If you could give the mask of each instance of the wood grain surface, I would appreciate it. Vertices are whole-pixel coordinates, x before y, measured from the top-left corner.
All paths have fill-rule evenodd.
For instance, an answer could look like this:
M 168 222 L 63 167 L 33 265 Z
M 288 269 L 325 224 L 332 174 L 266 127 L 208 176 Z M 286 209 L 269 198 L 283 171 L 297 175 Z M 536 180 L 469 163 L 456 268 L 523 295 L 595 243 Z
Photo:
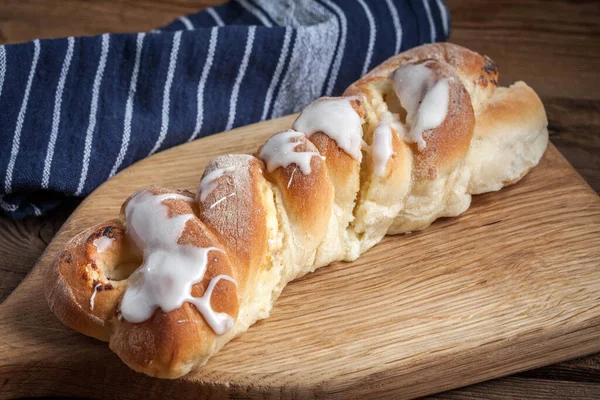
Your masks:
M 50 312 L 41 293 L 45 269 L 70 238 L 87 227 L 116 216 L 126 195 L 148 184 L 194 190 L 206 163 L 216 155 L 252 152 L 274 132 L 290 128 L 295 115 L 233 130 L 168 150 L 133 165 L 103 185 L 82 203 L 60 230 L 28 277 L 0 307 L 0 372 L 5 378 L 1 397 L 58 395 L 65 396 L 148 398 L 196 398 L 199 393 L 259 398 L 276 395 L 285 397 L 376 396 L 407 398 L 435 393 L 600 350 L 600 199 L 552 145 L 538 166 L 518 184 L 498 192 L 475 197 L 471 208 L 459 218 L 442 219 L 423 232 L 386 238 L 353 263 L 336 263 L 287 286 L 268 320 L 262 321 L 224 348 L 201 369 L 175 381 L 150 378 L 131 371 L 103 344 L 64 327 Z M 111 381 L 110 393 L 104 383 Z
M 548 114 L 552 142 L 595 190 L 600 192 L 600 82 L 598 75 L 600 64 L 600 1 L 521 1 L 447 0 L 452 13 L 452 41 L 487 54 L 500 64 L 502 83 L 518 79 L 525 80 L 540 93 Z M 91 2 L 76 0 L 0 0 L 0 43 L 17 43 L 40 37 L 44 38 L 77 35 L 147 30 L 167 23 L 179 16 L 222 1 L 216 0 L 98 0 Z M 600 398 L 600 355 L 595 355 L 448 392 L 434 398 L 566 398 Z M 73 200 L 48 216 L 15 221 L 0 217 L 0 301 L 4 300 L 27 274 L 49 241 L 78 202 Z

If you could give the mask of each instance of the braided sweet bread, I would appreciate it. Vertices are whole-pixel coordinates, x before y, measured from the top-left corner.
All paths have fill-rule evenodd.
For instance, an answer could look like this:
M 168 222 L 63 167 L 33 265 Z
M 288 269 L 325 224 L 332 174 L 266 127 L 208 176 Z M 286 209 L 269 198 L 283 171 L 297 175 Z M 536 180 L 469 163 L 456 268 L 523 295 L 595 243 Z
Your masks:
M 132 369 L 157 377 L 176 378 L 203 364 L 226 343 L 266 316 L 287 283 L 335 260 L 353 260 L 381 240 L 382 236 L 423 229 L 440 217 L 458 216 L 469 207 L 472 194 L 494 191 L 519 180 L 540 160 L 549 139 L 544 108 L 534 91 L 521 81 L 507 88 L 497 87 L 498 71 L 493 61 L 454 44 L 424 45 L 391 58 L 349 87 L 341 98 L 321 98 L 304 109 L 291 130 L 275 134 L 253 155 L 228 155 L 215 158 L 207 166 L 196 194 L 150 186 L 126 199 L 119 219 L 108 221 L 84 231 L 71 240 L 48 271 L 45 292 L 50 308 L 65 324 L 82 333 L 109 342 L 112 350 Z

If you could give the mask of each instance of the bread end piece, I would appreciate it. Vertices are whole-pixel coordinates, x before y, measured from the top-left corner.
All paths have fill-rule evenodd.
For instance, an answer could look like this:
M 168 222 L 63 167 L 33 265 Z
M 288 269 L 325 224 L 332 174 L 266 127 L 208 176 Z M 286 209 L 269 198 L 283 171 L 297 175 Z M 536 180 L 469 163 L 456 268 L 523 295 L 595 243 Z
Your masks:
M 503 187 L 516 183 L 528 173 L 540 160 L 546 149 L 548 141 L 547 117 L 542 103 L 535 91 L 523 82 L 518 82 L 508 87 L 499 87 L 483 109 L 477 114 L 475 132 L 466 165 L 472 169 L 468 190 L 472 194 L 479 194 L 499 190 Z

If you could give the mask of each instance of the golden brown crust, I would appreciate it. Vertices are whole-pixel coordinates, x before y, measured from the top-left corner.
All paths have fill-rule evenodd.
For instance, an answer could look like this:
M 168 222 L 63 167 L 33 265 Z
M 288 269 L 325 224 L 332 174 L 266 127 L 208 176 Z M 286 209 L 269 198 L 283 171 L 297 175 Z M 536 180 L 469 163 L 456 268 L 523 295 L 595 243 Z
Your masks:
M 111 347 L 127 365 L 134 369 L 154 376 L 173 377 L 185 373 L 181 366 L 194 364 L 210 353 L 216 335 L 195 307 L 187 303 L 181 308 L 168 313 L 159 310 L 148 320 L 138 324 L 129 323 L 121 317 L 119 307 L 120 300 L 129 283 L 129 275 L 142 263 L 141 252 L 125 234 L 125 208 L 135 193 L 123 204 L 121 216 L 123 220 L 111 220 L 85 231 L 73 238 L 55 261 L 47 275 L 46 292 L 48 301 L 53 312 L 68 326 L 90 336 L 109 342 Z M 211 306 L 217 312 L 224 312 L 235 318 L 240 310 L 236 284 L 226 280 L 219 280 L 211 295 Z M 179 245 L 188 244 L 198 247 L 225 247 L 198 218 L 193 218 L 188 221 L 178 241 Z M 202 297 L 212 278 L 222 274 L 240 279 L 225 252 L 209 257 L 206 273 L 202 281 L 192 286 L 192 297 Z M 193 203 L 179 199 L 167 199 L 163 203 L 168 209 L 169 216 L 198 213 Z M 154 194 L 176 193 L 193 198 L 189 192 L 171 190 L 154 186 L 145 189 Z M 100 252 L 94 241 L 100 238 L 111 239 L 109 247 Z
M 335 203 L 342 207 L 349 205 L 354 201 L 358 190 L 358 175 L 360 168 L 360 160 L 355 159 L 338 146 L 337 142 L 329 136 L 327 132 L 315 132 L 308 138 L 316 148 L 319 153 L 325 158 L 325 163 L 328 169 L 329 177 L 333 185 L 335 196 Z M 365 111 L 360 97 L 350 98 L 350 104 L 363 123 L 365 116 Z M 316 100 L 315 102 L 326 101 L 332 98 L 324 97 Z
M 114 331 L 110 339 L 110 346 L 128 366 L 137 371 L 160 377 L 171 377 L 181 375 L 187 365 L 199 363 L 210 353 L 216 335 L 200 313 L 193 305 L 186 303 L 180 308 L 167 313 L 158 309 L 150 319 L 140 323 L 131 323 L 122 318 L 118 306 L 114 303 Z M 226 252 L 210 253 L 203 280 L 192 286 L 192 297 L 202 297 L 212 278 L 222 274 L 230 276 L 238 281 L 239 277 Z M 200 248 L 216 247 L 220 249 L 226 248 L 199 219 L 193 218 L 188 220 L 177 242 L 182 245 L 188 244 Z M 215 287 L 211 297 L 211 306 L 217 312 L 224 312 L 236 318 L 239 311 L 239 302 L 236 285 L 230 281 L 220 280 Z M 196 214 L 195 206 L 193 202 L 177 198 L 164 200 L 163 205 L 167 206 L 169 217 L 177 215 Z M 193 198 L 189 192 L 175 191 L 153 186 L 146 189 L 154 195 L 176 193 Z M 129 201 L 131 197 L 122 205 L 122 216 Z
M 547 120 L 543 104 L 533 89 L 522 82 L 518 82 L 508 87 L 498 87 L 494 94 L 478 111 L 473 143 L 467 161 L 471 165 L 475 165 L 469 185 L 469 192 L 475 194 L 498 190 L 503 187 L 517 182 L 532 168 L 537 164 L 546 147 L 548 138 Z
M 93 227 L 75 236 L 55 260 L 48 272 L 45 284 L 46 296 L 51 309 L 67 325 L 81 332 L 104 341 L 108 341 L 112 328 L 111 321 L 115 303 L 119 301 L 128 283 L 119 279 L 124 269 L 119 267 L 124 264 L 136 260 L 139 256 L 125 235 L 125 229 L 119 220 L 111 220 Z M 110 247 L 100 254 L 93 241 L 103 237 L 113 241 Z
M 336 203 L 341 204 L 347 203 L 349 199 L 354 199 L 357 191 L 352 184 L 347 183 L 352 182 L 357 175 L 360 168 L 359 162 L 353 158 L 337 145 L 335 141 L 325 134 L 321 132 L 317 132 L 310 137 L 310 140 L 318 150 L 321 155 L 325 157 L 325 162 L 332 182 L 334 186 Z
M 311 174 L 304 175 L 299 166 L 293 163 L 285 167 L 279 167 L 271 172 L 265 171 L 265 177 L 279 188 L 288 219 L 294 230 L 295 240 L 302 241 L 308 249 L 313 247 L 309 243 L 320 243 L 326 231 L 330 216 L 332 207 L 334 192 L 327 170 L 326 163 L 321 157 L 313 156 L 310 160 Z M 303 136 L 299 136 L 291 140 L 299 144 L 295 147 L 294 152 L 319 152 L 313 143 Z M 257 153 L 261 152 L 262 146 Z
M 516 127 L 520 127 L 534 134 L 535 134 L 547 124 L 546 116 L 542 102 L 533 89 L 522 82 L 518 82 L 507 88 L 502 87 L 497 89 L 494 94 L 478 111 L 477 120 L 476 135 L 478 139 L 501 135 L 509 130 Z M 502 124 L 497 123 L 502 120 Z
M 413 149 L 415 164 L 415 179 L 436 179 L 444 169 L 451 169 L 456 163 L 464 158 L 469 149 L 473 133 L 475 122 L 474 113 L 469 94 L 461 82 L 456 72 L 446 62 L 432 61 L 426 61 L 422 63 L 433 71 L 437 80 L 448 79 L 449 91 L 448 111 L 446 117 L 440 126 L 425 132 L 423 136 L 428 145 L 421 151 Z
M 185 302 L 179 309 L 166 313 L 159 309 L 153 315 L 150 319 L 138 324 L 130 323 L 124 320 L 117 323 L 110 341 L 110 347 L 131 369 L 157 377 L 170 378 L 182 375 L 186 370 L 185 366 L 197 363 L 197 355 L 209 354 L 216 335 L 211 329 L 206 329 L 204 320 L 193 306 Z
M 404 124 L 406 115 L 394 90 L 393 81 L 390 76 L 397 68 L 408 63 L 423 64 L 435 73 L 435 80 L 449 78 L 449 107 L 445 120 L 436 128 L 424 132 L 423 138 L 427 146 L 419 151 L 416 144 L 408 144 L 413 157 L 412 184 L 403 208 L 387 232 L 393 234 L 423 229 L 440 216 L 455 216 L 463 212 L 470 204 L 470 195 L 499 189 L 505 185 L 519 179 L 539 161 L 547 141 L 547 123 L 543 106 L 533 91 L 524 84 L 517 84 L 509 88 L 498 88 L 498 68 L 490 58 L 449 43 L 441 43 L 421 46 L 390 58 L 353 84 L 344 92 L 345 96 L 359 96 L 365 99 L 367 120 L 377 121 L 392 114 L 398 122 Z
M 441 171 L 453 168 L 456 162 L 464 158 L 470 146 L 475 122 L 473 107 L 469 93 L 463 83 L 477 75 L 472 85 L 483 85 L 483 80 L 497 82 L 497 69 L 490 59 L 486 59 L 468 50 L 449 44 L 437 44 L 432 46 L 419 47 L 391 58 L 346 89 L 345 95 L 354 95 L 389 103 L 386 108 L 400 113 L 405 119 L 405 111 L 400 109 L 394 94 L 390 92 L 390 76 L 399 66 L 409 63 L 420 64 L 433 71 L 436 81 L 448 78 L 449 92 L 448 112 L 442 124 L 436 128 L 426 131 L 423 136 L 427 145 L 422 151 L 418 150 L 416 144 L 410 144 L 414 158 L 415 179 L 419 180 L 423 179 L 436 180 Z M 459 72 L 455 67 L 460 64 L 464 64 L 466 69 Z M 381 110 L 375 110 L 376 119 L 382 118 Z M 490 86 L 486 84 L 486 90 L 493 90 Z
M 239 269 L 241 274 L 240 279 L 245 279 L 242 275 L 254 265 L 264 265 L 264 260 L 266 256 L 268 235 L 266 223 L 265 194 L 263 188 L 265 184 L 262 173 L 263 165 L 259 160 L 251 156 L 239 154 L 219 157 L 212 160 L 206 167 L 203 177 L 209 173 L 218 169 L 229 168 L 236 168 L 232 173 L 227 173 L 216 180 L 216 185 L 204 201 L 199 201 L 199 217 L 205 224 L 223 242 L 227 245 L 228 254 L 246 267 Z
M 419 46 L 390 58 L 372 70 L 362 78 L 347 88 L 343 95 L 352 96 L 364 91 L 361 87 L 368 86 L 386 79 L 389 75 L 401 65 L 407 62 L 430 60 L 444 61 L 456 70 L 467 89 L 476 101 L 480 96 L 489 97 L 498 83 L 498 68 L 495 62 L 487 56 L 483 56 L 466 48 L 450 43 L 437 43 Z

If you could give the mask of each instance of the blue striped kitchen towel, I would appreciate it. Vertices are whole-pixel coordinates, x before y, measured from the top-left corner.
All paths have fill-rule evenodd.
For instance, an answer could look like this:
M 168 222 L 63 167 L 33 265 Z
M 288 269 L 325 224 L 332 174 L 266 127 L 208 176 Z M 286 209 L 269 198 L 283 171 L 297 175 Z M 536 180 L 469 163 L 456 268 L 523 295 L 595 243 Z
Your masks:
M 34 41 L 22 44 L 0 46 L 0 209 L 8 216 L 39 215 L 58 204 L 65 195 L 85 196 L 117 172 L 138 160 L 170 147 L 224 130 L 296 112 L 317 97 L 340 94 L 346 86 L 393 54 L 424 43 L 445 40 L 449 32 L 449 13 L 442 0 L 238 0 L 179 19 L 159 30 L 135 34 L 105 34 L 100 36 Z

